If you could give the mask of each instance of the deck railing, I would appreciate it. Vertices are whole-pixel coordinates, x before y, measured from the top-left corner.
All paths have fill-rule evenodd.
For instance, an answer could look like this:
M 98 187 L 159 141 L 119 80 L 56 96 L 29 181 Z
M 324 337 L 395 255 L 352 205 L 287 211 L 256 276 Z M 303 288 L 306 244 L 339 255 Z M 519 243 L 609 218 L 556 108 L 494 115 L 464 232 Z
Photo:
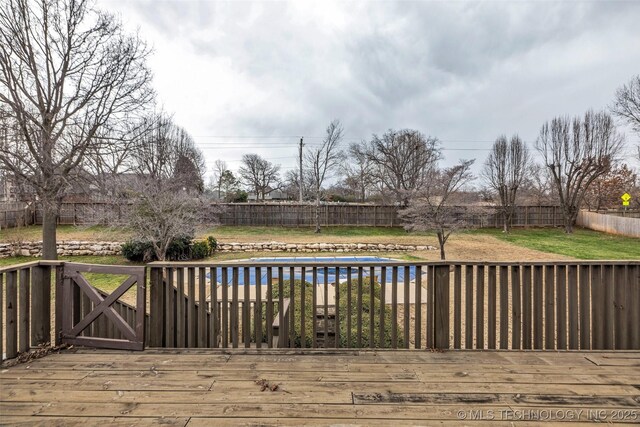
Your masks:
M 418 263 L 408 262 L 266 262 L 253 261 L 209 264 L 151 263 L 149 346 L 173 346 L 172 336 L 187 336 L 185 345 L 191 347 L 272 347 L 274 340 L 274 319 L 280 338 L 285 324 L 288 328 L 288 346 L 298 348 L 335 347 L 350 348 L 530 349 L 551 350 L 587 349 L 640 349 L 640 263 L 636 261 L 550 262 L 517 263 L 451 262 Z M 188 295 L 185 304 L 175 304 L 168 289 L 176 289 L 177 295 Z M 289 297 L 288 311 L 278 310 Z M 200 312 L 197 307 L 209 307 L 208 314 Z M 196 331 L 209 339 L 196 339 Z M 185 320 L 176 324 L 176 317 Z
M 3 359 L 13 358 L 20 352 L 28 351 L 32 347 L 51 342 L 52 337 L 51 332 L 52 275 L 55 271 L 57 263 L 37 262 L 32 262 L 8 267 L 0 268 L 0 284 L 2 288 L 0 295 L 0 312 L 2 320 L 2 328 L 0 328 L 0 353 Z
M 640 349 L 640 261 L 576 261 L 508 263 L 474 262 L 271 262 L 247 261 L 209 264 L 179 263 L 150 263 L 146 346 L 165 347 L 233 348 L 240 347 L 462 349 L 611 350 Z M 3 359 L 14 357 L 34 346 L 59 341 L 64 308 L 55 310 L 55 322 L 51 322 L 55 296 L 60 295 L 65 263 L 40 261 L 0 268 L 0 305 L 1 309 L 0 350 Z M 119 339 L 121 333 L 100 317 L 82 332 L 82 336 Z M 74 324 L 97 306 L 87 298 L 74 290 L 72 307 Z M 137 308 L 117 300 L 111 307 L 133 328 Z

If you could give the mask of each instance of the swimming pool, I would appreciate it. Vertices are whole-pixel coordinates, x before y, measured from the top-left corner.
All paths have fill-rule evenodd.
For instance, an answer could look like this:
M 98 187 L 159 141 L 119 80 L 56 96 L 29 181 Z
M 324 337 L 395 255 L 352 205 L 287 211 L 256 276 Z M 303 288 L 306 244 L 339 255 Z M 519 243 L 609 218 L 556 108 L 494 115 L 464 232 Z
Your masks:
M 349 257 L 274 257 L 252 258 L 248 261 L 268 262 L 276 264 L 284 262 L 298 262 L 302 263 L 321 262 L 340 263 L 339 268 L 330 266 L 326 269 L 322 267 L 317 269 L 317 283 L 322 285 L 325 281 L 325 270 L 328 283 L 343 282 L 347 280 L 347 268 L 351 262 L 375 262 L 398 261 L 393 259 L 370 256 L 351 256 Z M 219 267 L 215 269 L 217 283 L 222 284 L 223 269 L 227 274 L 227 285 L 232 284 L 233 266 Z M 252 287 L 257 283 L 256 272 L 255 268 L 249 268 L 248 282 Z M 311 267 L 307 267 L 305 271 L 304 280 L 313 283 L 313 275 Z M 397 272 L 398 282 L 404 281 L 406 267 L 398 267 Z M 238 282 L 241 286 L 245 283 L 244 268 L 238 268 Z M 293 276 L 294 280 L 302 280 L 302 267 L 295 267 Z M 391 283 L 393 274 L 393 269 L 387 266 L 385 277 L 386 283 Z M 262 268 L 259 280 L 263 284 L 267 284 L 267 275 L 266 268 Z M 284 267 L 282 280 L 289 280 L 291 276 L 290 267 Z M 374 267 L 374 276 L 381 282 L 382 272 L 381 267 Z M 415 266 L 408 267 L 410 280 L 415 280 Z M 351 279 L 356 281 L 358 272 L 356 267 L 351 269 Z M 278 279 L 278 268 L 272 268 L 272 279 Z M 371 268 L 367 267 L 363 269 L 363 277 L 369 277 Z M 210 280 L 210 272 L 206 275 Z

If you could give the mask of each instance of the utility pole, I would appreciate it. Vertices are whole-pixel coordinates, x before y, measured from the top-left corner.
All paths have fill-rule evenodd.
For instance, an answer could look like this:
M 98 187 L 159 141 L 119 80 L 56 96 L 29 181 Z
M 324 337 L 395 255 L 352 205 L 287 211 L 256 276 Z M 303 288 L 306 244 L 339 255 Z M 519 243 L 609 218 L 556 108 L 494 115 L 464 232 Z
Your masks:
M 303 201 L 303 137 L 300 138 L 299 153 L 299 202 L 302 203 Z

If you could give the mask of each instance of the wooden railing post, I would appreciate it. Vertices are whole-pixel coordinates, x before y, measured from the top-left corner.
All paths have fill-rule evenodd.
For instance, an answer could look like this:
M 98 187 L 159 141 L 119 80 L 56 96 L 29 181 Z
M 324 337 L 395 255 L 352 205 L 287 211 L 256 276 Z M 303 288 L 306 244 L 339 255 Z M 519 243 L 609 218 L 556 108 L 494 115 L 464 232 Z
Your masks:
M 19 340 L 18 351 L 22 353 L 30 350 L 30 304 L 31 267 L 19 269 L 19 298 L 18 302 L 19 328 Z
M 434 338 L 435 348 L 440 349 L 449 349 L 449 330 L 450 300 L 449 295 L 450 277 L 450 266 L 447 264 L 443 265 L 435 265 L 434 300 Z
M 63 315 L 64 311 L 63 300 L 63 292 L 64 270 L 64 263 L 55 267 L 55 313 L 54 336 L 54 341 L 56 346 L 61 344 L 61 336 L 63 325 Z
M 11 271 L 6 274 L 6 344 L 5 351 L 7 360 L 8 359 L 15 357 L 18 351 L 17 342 L 17 305 L 18 301 L 17 290 L 17 284 L 18 278 L 17 271 Z
M 51 342 L 51 266 L 37 266 L 32 268 L 31 311 L 32 318 L 31 323 L 31 346 L 42 345 Z
M 162 267 L 161 268 L 150 266 L 150 321 L 149 342 L 149 346 L 154 347 L 163 347 L 164 318 L 164 293 Z

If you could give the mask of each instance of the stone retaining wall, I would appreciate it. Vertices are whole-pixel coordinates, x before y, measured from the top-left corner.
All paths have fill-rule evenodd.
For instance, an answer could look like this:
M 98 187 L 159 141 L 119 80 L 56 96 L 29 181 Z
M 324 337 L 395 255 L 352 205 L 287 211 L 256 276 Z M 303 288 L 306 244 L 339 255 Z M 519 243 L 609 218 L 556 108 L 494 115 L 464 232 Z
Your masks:
M 410 245 L 386 244 L 342 243 L 321 243 L 297 244 L 278 242 L 246 243 L 234 243 L 218 242 L 218 252 L 301 252 L 305 253 L 318 252 L 334 252 L 338 253 L 349 252 L 398 252 L 435 250 L 438 248 L 426 245 L 422 246 Z M 116 255 L 120 254 L 122 242 L 60 241 L 58 245 L 58 255 L 63 256 L 79 256 Z M 42 241 L 35 242 L 7 243 L 0 243 L 0 259 L 16 255 L 37 257 L 41 256 Z
M 432 246 L 401 245 L 395 244 L 375 244 L 353 243 L 319 243 L 297 244 L 278 242 L 252 243 L 218 243 L 218 250 L 221 252 L 250 252 L 259 251 L 268 252 L 272 251 L 279 252 L 374 252 L 414 251 L 437 250 Z
M 121 242 L 69 241 L 62 241 L 57 243 L 57 249 L 58 255 L 65 256 L 80 256 L 111 255 L 116 255 L 120 254 L 121 248 Z M 6 243 L 0 243 L 0 258 L 4 258 L 16 255 L 38 257 L 42 256 L 42 241 L 36 241 L 34 242 Z

